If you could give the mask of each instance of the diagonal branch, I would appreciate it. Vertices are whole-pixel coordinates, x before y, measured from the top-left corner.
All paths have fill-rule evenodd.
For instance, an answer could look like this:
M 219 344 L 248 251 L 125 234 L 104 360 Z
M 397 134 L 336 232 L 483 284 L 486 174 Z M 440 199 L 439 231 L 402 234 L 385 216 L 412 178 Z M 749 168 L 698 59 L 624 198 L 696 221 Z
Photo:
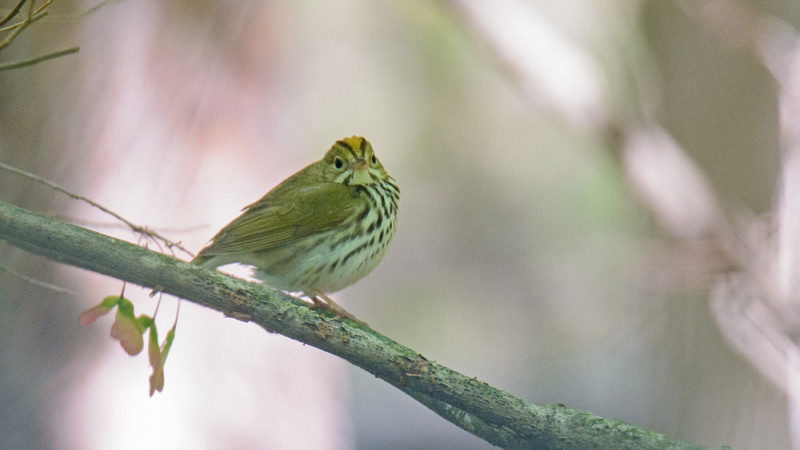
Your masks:
M 37 64 L 41 62 L 67 55 L 77 53 L 80 49 L 80 47 L 72 47 L 70 48 L 50 53 L 22 61 L 16 61 L 0 64 L 0 71 L 16 69 Z
M 56 261 L 72 265 L 147 287 L 156 288 L 239 319 L 254 322 L 268 331 L 278 333 L 338 356 L 393 385 L 454 424 L 496 445 L 508 448 L 551 448 L 555 449 L 602 448 L 632 449 L 703 448 L 617 420 L 601 418 L 590 413 L 555 405 L 535 405 L 429 360 L 416 352 L 363 325 L 347 320 L 334 320 L 331 312 L 312 310 L 301 300 L 256 283 L 251 283 L 193 265 L 121 240 L 0 202 L 0 238 L 15 246 Z

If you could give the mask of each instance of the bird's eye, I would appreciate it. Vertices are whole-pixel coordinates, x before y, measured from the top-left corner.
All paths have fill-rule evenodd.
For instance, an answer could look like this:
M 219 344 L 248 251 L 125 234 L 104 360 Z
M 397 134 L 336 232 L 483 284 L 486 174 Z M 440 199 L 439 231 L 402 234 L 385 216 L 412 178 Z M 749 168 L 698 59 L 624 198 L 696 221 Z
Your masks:
M 375 155 L 373 153 L 371 160 L 371 161 L 373 165 L 377 164 L 377 159 Z
M 336 156 L 334 160 L 334 165 L 336 169 L 341 169 L 343 166 L 343 162 L 340 157 Z

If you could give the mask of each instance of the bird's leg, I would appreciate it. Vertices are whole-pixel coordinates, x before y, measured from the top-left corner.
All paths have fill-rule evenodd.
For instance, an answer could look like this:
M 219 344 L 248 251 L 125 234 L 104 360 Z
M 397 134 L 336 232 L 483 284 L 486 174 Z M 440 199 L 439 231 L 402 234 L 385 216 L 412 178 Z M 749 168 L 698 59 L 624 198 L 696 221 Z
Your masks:
M 367 325 L 365 322 L 359 320 L 353 315 L 347 311 L 326 295 L 322 293 L 316 293 L 309 296 L 313 303 L 312 309 L 320 307 L 332 311 L 336 313 L 336 319 L 343 318 L 347 318 L 353 320 L 362 324 Z
M 353 319 L 355 319 L 355 317 L 334 301 L 329 297 L 324 294 L 317 294 L 322 298 L 329 309 L 337 313 L 337 317 L 343 317 Z
M 320 307 L 325 308 L 326 306 L 325 302 L 316 295 L 318 294 L 310 294 L 312 295 L 308 295 L 308 296 L 313 303 L 312 309 L 318 308 Z

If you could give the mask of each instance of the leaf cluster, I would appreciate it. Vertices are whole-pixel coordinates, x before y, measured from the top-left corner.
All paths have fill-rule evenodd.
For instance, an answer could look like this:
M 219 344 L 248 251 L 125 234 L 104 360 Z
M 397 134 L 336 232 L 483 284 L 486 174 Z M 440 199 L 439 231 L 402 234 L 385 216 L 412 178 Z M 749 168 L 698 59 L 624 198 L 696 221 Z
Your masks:
M 144 348 L 144 333 L 149 330 L 148 341 L 148 352 L 149 362 L 153 370 L 150 379 L 150 397 L 157 391 L 162 392 L 164 385 L 164 365 L 175 336 L 176 322 L 168 332 L 164 341 L 159 344 L 157 328 L 153 317 L 145 315 L 135 316 L 133 303 L 122 296 L 108 296 L 99 304 L 83 312 L 79 317 L 79 321 L 82 326 L 90 325 L 98 318 L 108 313 L 116 307 L 116 315 L 115 320 L 111 327 L 111 337 L 119 342 L 125 351 L 132 356 L 138 355 Z

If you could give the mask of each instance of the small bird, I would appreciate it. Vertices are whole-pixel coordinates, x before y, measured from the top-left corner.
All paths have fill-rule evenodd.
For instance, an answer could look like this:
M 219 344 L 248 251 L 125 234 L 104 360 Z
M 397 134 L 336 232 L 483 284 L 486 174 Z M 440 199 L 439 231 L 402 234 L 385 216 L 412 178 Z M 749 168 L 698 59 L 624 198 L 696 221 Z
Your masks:
M 328 150 L 322 159 L 309 165 L 283 181 L 256 202 L 244 207 L 243 213 L 217 233 L 209 244 L 191 262 L 212 269 L 232 262 L 255 266 L 255 276 L 268 285 L 287 292 L 299 292 L 311 299 L 315 306 L 332 310 L 340 317 L 355 318 L 326 295 L 340 290 L 356 282 L 372 271 L 382 259 L 396 232 L 399 191 L 396 181 L 389 175 L 375 155 L 371 145 L 364 137 L 353 136 L 338 141 Z

